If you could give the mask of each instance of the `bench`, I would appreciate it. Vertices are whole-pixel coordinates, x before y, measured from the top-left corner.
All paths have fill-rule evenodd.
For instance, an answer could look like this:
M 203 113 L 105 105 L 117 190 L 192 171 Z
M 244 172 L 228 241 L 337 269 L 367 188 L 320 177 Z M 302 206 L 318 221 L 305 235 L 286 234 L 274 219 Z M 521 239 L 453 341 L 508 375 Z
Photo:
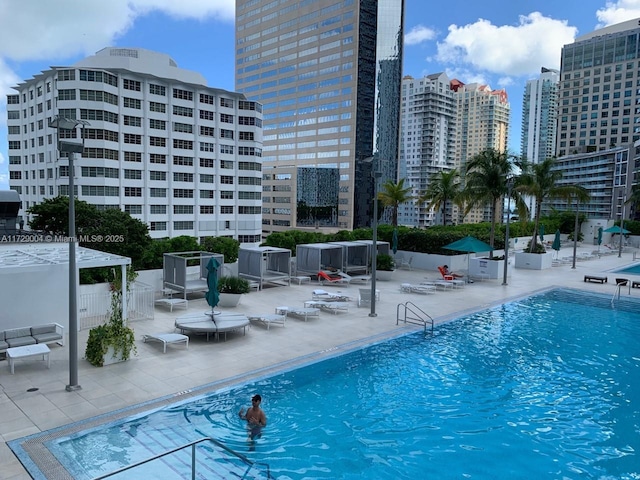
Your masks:
M 0 332 L 0 353 L 6 353 L 7 349 L 29 345 L 42 344 L 49 344 L 56 343 L 64 347 L 64 327 L 56 323 L 36 326 L 8 329 Z
M 584 282 L 592 282 L 607 283 L 607 277 L 598 276 L 586 275 L 584 277 Z

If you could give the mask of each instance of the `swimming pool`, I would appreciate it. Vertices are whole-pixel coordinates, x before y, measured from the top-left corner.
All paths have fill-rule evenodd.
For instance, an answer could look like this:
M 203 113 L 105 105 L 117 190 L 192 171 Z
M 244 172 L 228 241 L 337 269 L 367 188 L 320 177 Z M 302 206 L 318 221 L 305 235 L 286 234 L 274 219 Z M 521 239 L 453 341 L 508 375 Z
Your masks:
M 320 478 L 578 478 L 639 478 L 640 427 L 637 419 L 640 415 L 640 318 L 638 304 L 620 301 L 612 311 L 609 297 L 567 290 L 556 290 L 467 316 L 437 327 L 433 338 L 415 333 L 244 385 L 98 428 L 46 442 L 47 446 L 76 479 L 89 478 L 143 458 L 204 435 L 218 439 L 253 460 L 269 463 L 273 477 L 285 479 Z M 237 412 L 255 392 L 260 392 L 269 421 L 262 438 L 250 445 Z M 165 464 L 161 478 L 175 478 Z M 139 473 L 117 478 L 141 478 Z M 35 479 L 40 474 L 30 470 Z
M 614 270 L 618 273 L 626 273 L 631 274 L 640 275 L 640 263 L 637 263 L 630 266 L 622 268 L 623 269 Z

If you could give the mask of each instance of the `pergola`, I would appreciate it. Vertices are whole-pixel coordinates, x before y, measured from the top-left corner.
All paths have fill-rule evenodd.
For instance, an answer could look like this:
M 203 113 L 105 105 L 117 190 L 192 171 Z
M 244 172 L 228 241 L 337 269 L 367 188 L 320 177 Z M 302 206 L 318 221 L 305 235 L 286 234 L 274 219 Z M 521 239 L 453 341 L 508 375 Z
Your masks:
M 0 328 L 17 328 L 55 322 L 69 329 L 69 306 L 66 300 L 69 295 L 69 243 L 7 243 L 0 245 Z M 117 255 L 81 247 L 76 247 L 76 269 L 100 267 L 120 266 L 126 279 L 126 267 L 131 264 L 131 259 Z M 126 282 L 123 282 L 123 313 L 127 311 L 126 300 Z

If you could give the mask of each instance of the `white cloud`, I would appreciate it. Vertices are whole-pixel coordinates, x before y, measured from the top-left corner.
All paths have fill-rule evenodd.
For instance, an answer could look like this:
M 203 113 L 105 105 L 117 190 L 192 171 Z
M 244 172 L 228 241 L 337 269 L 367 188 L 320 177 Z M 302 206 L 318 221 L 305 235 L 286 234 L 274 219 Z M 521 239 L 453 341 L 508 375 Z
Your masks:
M 498 83 L 499 87 L 504 88 L 508 86 L 510 86 L 514 84 L 514 81 L 512 77 L 507 77 L 502 77 L 498 79 Z
M 416 45 L 435 38 L 436 34 L 434 30 L 429 28 L 422 25 L 417 25 L 412 28 L 404 37 L 404 43 L 407 45 Z
M 540 12 L 533 12 L 526 16 L 520 16 L 518 25 L 514 26 L 509 25 L 497 26 L 486 20 L 480 19 L 474 23 L 463 26 L 451 25 L 447 36 L 444 41 L 438 43 L 437 59 L 444 63 L 470 65 L 473 69 L 508 76 L 521 76 L 538 72 L 542 66 L 553 68 L 559 68 L 561 47 L 574 41 L 577 29 L 568 25 L 566 21 L 544 17 Z
M 478 72 L 471 71 L 463 68 L 447 68 L 445 71 L 447 75 L 450 79 L 456 79 L 466 84 L 477 83 L 483 85 L 488 85 L 489 81 L 487 77 L 483 74 Z
M 607 2 L 605 7 L 600 9 L 596 12 L 596 16 L 600 22 L 598 28 L 626 21 L 640 17 L 640 0 L 619 0 L 615 2 Z

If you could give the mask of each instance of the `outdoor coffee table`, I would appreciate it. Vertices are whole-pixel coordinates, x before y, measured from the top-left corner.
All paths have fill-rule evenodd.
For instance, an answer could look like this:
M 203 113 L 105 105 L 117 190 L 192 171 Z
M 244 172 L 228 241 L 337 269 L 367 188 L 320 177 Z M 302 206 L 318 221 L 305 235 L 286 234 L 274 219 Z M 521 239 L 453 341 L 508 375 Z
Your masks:
M 14 367 L 15 359 L 32 357 L 42 355 L 44 360 L 47 362 L 47 368 L 50 368 L 50 350 L 46 344 L 35 344 L 25 346 L 9 348 L 6 351 L 7 358 L 9 363 L 11 374 L 14 374 Z

